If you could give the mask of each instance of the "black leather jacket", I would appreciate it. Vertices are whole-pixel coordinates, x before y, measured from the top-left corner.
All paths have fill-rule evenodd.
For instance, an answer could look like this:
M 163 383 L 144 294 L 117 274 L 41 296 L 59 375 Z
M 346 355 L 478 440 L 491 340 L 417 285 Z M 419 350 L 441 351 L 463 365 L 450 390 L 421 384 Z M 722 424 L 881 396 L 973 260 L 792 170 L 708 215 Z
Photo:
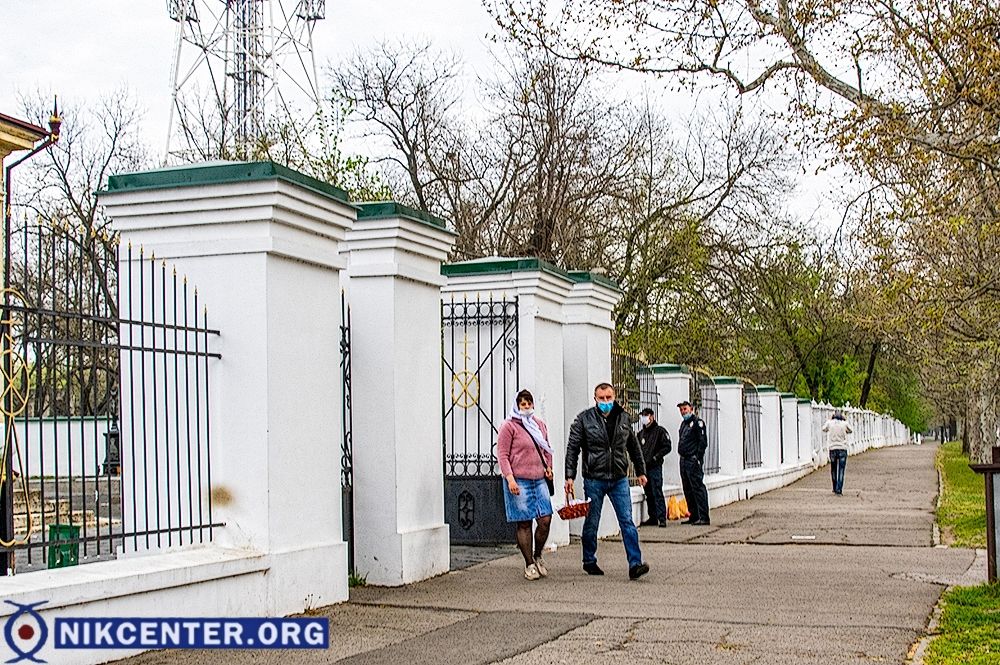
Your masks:
M 630 458 L 636 475 L 645 475 L 645 464 L 636 436 L 632 429 L 628 414 L 616 403 L 606 420 L 595 406 L 580 412 L 570 427 L 565 466 L 565 478 L 570 479 L 576 478 L 578 457 L 583 450 L 583 477 L 598 480 L 617 480 L 626 477 Z M 613 423 L 613 440 L 609 442 L 608 421 Z
M 696 415 L 687 420 L 682 420 L 679 430 L 678 454 L 683 458 L 696 459 L 702 463 L 707 447 L 707 435 L 704 421 Z

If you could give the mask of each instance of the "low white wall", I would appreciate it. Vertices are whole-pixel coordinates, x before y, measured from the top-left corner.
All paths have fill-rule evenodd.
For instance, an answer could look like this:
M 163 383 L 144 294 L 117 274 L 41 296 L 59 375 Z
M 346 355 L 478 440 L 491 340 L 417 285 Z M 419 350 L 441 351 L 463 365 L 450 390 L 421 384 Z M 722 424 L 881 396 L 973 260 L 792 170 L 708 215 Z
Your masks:
M 165 553 L 36 572 L 4 578 L 4 598 L 15 603 L 28 604 L 46 600 L 37 610 L 51 628 L 56 617 L 215 617 L 280 616 L 286 613 L 287 600 L 277 593 L 272 575 L 283 567 L 281 555 L 212 546 L 206 546 Z M 53 650 L 51 637 L 38 656 L 49 662 L 70 665 L 87 665 L 106 662 L 138 654 L 142 650 Z M 331 561 L 315 560 L 311 562 L 311 572 L 302 579 L 292 580 L 283 575 L 280 582 L 306 589 L 319 573 L 325 579 L 336 566 Z M 322 598 L 311 600 L 308 594 L 304 598 L 305 610 L 327 604 Z M 0 617 L 6 617 L 19 610 L 4 602 L 0 607 Z M 346 599 L 348 593 L 346 576 L 341 576 L 339 593 Z M 338 557 L 346 559 L 346 546 L 341 542 Z
M 50 418 L 15 420 L 15 430 L 25 469 L 28 476 L 57 476 L 61 478 L 88 476 L 92 477 L 100 473 L 106 456 L 104 435 L 108 430 L 112 421 L 106 417 L 80 417 L 76 418 Z M 15 457 L 14 464 L 16 470 L 19 462 Z
M 742 438 L 739 447 L 734 445 L 737 433 L 742 433 L 742 403 L 737 394 L 741 386 L 721 383 L 720 398 L 720 466 L 724 472 L 704 476 L 710 507 L 714 508 L 749 498 L 790 484 L 828 463 L 826 437 L 821 428 L 836 409 L 829 405 L 811 403 L 772 392 L 768 386 L 762 394 L 762 415 L 761 442 L 763 467 L 743 470 Z M 849 455 L 855 455 L 870 449 L 911 443 L 911 434 L 907 428 L 890 416 L 847 407 L 842 410 L 854 431 L 849 437 Z M 690 377 L 677 365 L 659 365 L 653 367 L 661 402 L 667 404 L 678 398 Z M 683 498 L 682 486 L 674 478 L 679 478 L 677 455 L 670 455 L 665 459 L 663 492 L 666 501 L 672 496 Z M 648 517 L 643 488 L 632 487 L 633 519 L 637 525 Z M 619 532 L 610 504 L 606 503 L 599 530 L 599 537 L 616 536 Z M 670 432 L 676 449 L 677 418 L 671 418 L 669 409 L 664 409 L 660 421 Z M 575 520 L 570 528 L 578 534 L 583 520 Z M 785 460 L 780 462 L 783 447 Z

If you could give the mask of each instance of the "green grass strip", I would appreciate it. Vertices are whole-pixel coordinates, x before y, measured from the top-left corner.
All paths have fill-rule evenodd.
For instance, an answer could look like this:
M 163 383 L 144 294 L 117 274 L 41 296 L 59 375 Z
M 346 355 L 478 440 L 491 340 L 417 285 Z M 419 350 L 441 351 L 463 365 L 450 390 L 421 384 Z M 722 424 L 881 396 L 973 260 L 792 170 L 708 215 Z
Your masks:
M 1000 584 L 987 584 L 975 587 L 958 587 L 942 595 L 943 610 L 938 630 L 940 634 L 932 641 L 924 659 L 926 665 L 994 665 L 1000 661 Z
M 985 484 L 982 476 L 973 472 L 968 466 L 970 460 L 962 454 L 960 442 L 955 441 L 943 444 L 938 451 L 937 464 L 943 475 L 943 490 L 940 507 L 937 514 L 938 524 L 941 529 L 945 543 L 955 547 L 976 548 L 986 548 L 986 538 Z

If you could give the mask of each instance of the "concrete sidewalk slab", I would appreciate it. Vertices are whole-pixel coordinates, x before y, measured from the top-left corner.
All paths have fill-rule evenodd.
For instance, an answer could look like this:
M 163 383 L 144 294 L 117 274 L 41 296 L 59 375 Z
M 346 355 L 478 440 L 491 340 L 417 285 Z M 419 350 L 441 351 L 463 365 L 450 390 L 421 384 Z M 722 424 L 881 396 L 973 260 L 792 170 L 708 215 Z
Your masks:
M 640 528 L 643 551 L 652 571 L 638 581 L 630 581 L 621 541 L 601 541 L 597 555 L 607 575 L 595 578 L 582 572 L 579 543 L 545 556 L 550 577 L 533 583 L 523 579 L 523 563 L 518 555 L 492 560 L 405 588 L 354 588 L 350 603 L 321 609 L 331 620 L 331 648 L 324 652 L 166 652 L 129 659 L 130 665 L 201 662 L 207 657 L 222 663 L 327 663 L 350 657 L 354 663 L 429 662 L 452 664 L 499 662 L 507 664 L 574 663 L 578 664 L 805 665 L 904 663 L 911 646 L 924 634 L 929 615 L 945 585 L 970 578 L 976 551 L 930 547 L 937 482 L 933 446 L 910 446 L 869 452 L 849 460 L 844 498 L 831 495 L 828 471 L 824 468 L 786 488 L 712 511 L 713 525 Z M 816 540 L 791 539 L 812 534 Z
M 639 533 L 643 542 L 723 543 L 875 545 L 924 547 L 932 545 L 935 503 L 938 487 L 934 461 L 937 445 L 912 445 L 877 450 L 849 458 L 845 479 L 844 496 L 832 494 L 829 467 L 824 467 L 786 487 L 711 511 L 712 526 L 692 526 L 670 521 L 666 528 L 642 527 Z
M 402 663 L 410 665 L 436 665 L 440 663 L 465 663 L 469 665 L 485 665 L 507 659 L 553 641 L 571 630 L 590 623 L 595 617 L 588 614 L 537 613 L 520 611 L 507 612 L 488 612 L 385 648 L 363 653 L 341 661 L 345 665 L 396 665 Z

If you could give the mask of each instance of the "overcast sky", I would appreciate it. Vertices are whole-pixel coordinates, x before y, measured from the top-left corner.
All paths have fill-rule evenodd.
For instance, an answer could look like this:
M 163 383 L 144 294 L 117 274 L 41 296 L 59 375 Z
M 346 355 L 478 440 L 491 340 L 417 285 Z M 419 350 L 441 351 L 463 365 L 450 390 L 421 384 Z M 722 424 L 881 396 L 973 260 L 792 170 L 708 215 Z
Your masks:
M 125 85 L 147 112 L 144 133 L 151 148 L 159 154 L 164 150 L 170 99 L 171 66 L 176 28 L 167 11 L 167 0 L 0 0 L 0 44 L 4 55 L 0 71 L 0 113 L 19 114 L 18 93 L 57 93 L 70 103 L 84 103 Z M 468 75 L 489 77 L 493 62 L 485 37 L 495 26 L 479 0 L 327 0 L 326 19 L 318 22 L 313 38 L 318 67 L 335 61 L 367 43 L 386 38 L 421 38 L 461 54 L 468 68 Z M 793 207 L 799 215 L 810 216 L 823 201 L 823 192 L 834 184 L 829 177 L 803 179 Z M 656 95 L 659 83 L 650 78 L 645 87 Z
M 167 0 L 51 0 L 48 4 L 34 0 L 0 0 L 0 43 L 4 52 L 0 73 L 0 112 L 10 114 L 18 112 L 17 93 L 34 91 L 54 92 L 70 101 L 91 99 L 125 84 L 148 111 L 150 141 L 158 151 L 165 135 L 170 101 L 171 67 L 177 24 L 168 17 Z M 370 41 L 401 36 L 425 38 L 436 44 L 460 52 L 474 72 L 490 65 L 484 37 L 494 25 L 478 0 L 427 0 L 417 3 L 401 0 L 327 0 L 327 19 L 318 22 L 313 36 L 318 65 L 335 60 Z

